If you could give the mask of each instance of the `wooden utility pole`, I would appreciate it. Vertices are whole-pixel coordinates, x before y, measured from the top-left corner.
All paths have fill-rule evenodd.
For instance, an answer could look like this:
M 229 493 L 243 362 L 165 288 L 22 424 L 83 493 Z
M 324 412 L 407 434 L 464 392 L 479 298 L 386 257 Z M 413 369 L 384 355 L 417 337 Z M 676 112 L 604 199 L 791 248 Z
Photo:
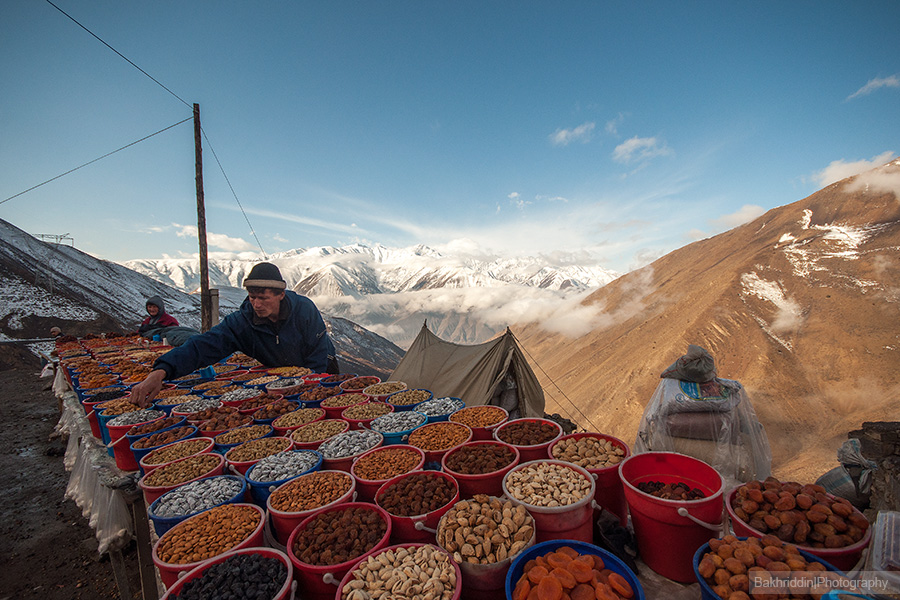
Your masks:
M 198 221 L 200 272 L 201 306 L 201 331 L 206 332 L 213 326 L 213 318 L 212 305 L 209 284 L 206 227 L 202 163 L 201 129 L 199 104 L 193 103 L 193 113 L 195 148 L 195 175 Z

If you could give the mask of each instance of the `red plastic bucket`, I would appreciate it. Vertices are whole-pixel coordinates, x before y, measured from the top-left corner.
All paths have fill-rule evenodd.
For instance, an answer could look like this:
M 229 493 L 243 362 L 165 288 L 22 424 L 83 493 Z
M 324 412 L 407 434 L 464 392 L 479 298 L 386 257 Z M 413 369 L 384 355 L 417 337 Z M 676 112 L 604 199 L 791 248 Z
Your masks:
M 432 546 L 434 551 L 450 556 L 445 550 L 431 544 L 413 543 L 402 543 L 387 547 L 371 552 L 354 563 L 346 573 L 338 586 L 338 590 L 343 590 L 344 587 L 352 581 L 360 579 L 354 574 L 363 564 L 364 561 L 368 561 L 369 557 L 376 559 L 383 554 L 390 552 L 395 553 L 402 549 L 408 549 L 411 553 L 415 553 L 417 549 L 426 546 Z M 450 558 L 449 563 L 454 567 L 456 584 L 451 600 L 460 600 L 462 591 L 462 576 L 459 565 Z M 339 591 L 337 596 L 334 597 L 338 600 L 342 600 L 342 596 Z
M 448 417 L 448 421 L 462 423 L 469 426 L 473 431 L 472 441 L 485 440 L 491 440 L 495 439 L 493 436 L 494 430 L 508 421 L 509 417 L 508 411 L 499 406 L 487 405 L 462 408 Z M 478 425 L 479 421 L 474 418 L 475 415 L 485 414 L 496 416 L 496 421 L 488 425 L 484 426 Z
M 454 495 L 447 503 L 435 510 L 421 515 L 402 516 L 389 513 L 393 530 L 392 537 L 393 543 L 420 542 L 436 543 L 436 530 L 441 519 L 456 503 L 460 498 L 458 484 L 451 475 L 437 471 L 415 471 L 394 477 L 383 484 L 376 493 L 376 505 L 383 508 L 379 501 L 389 487 L 414 475 L 426 474 L 444 479 L 450 483 L 456 490 Z
M 515 504 L 524 505 L 535 521 L 537 543 L 549 540 L 568 539 L 589 543 L 593 543 L 593 499 L 596 485 L 594 479 L 586 469 L 567 462 L 551 459 L 544 459 L 519 464 L 508 472 L 503 481 L 503 493 Z M 591 489 L 583 498 L 574 503 L 568 505 L 552 507 L 534 505 L 518 499 L 509 491 L 508 484 L 511 474 L 539 463 L 557 464 L 566 467 L 580 474 L 590 483 Z
M 869 527 L 862 538 L 857 543 L 840 548 L 815 548 L 795 543 L 797 547 L 806 552 L 829 563 L 839 570 L 846 571 L 852 570 L 859 561 L 865 548 L 870 544 L 873 527 Z M 736 515 L 732 506 L 732 502 L 740 485 L 734 488 L 728 493 L 725 503 L 730 519 L 731 525 L 735 535 L 741 537 L 751 537 L 762 538 L 764 534 L 758 530 L 750 526 Z M 863 515 L 854 507 L 853 512 Z M 834 498 L 834 496 L 826 493 L 829 497 Z
M 222 507 L 217 507 L 190 517 L 164 533 L 153 546 L 152 555 L 153 562 L 159 571 L 161 581 L 168 588 L 178 581 L 179 576 L 189 572 L 207 560 L 215 558 L 211 557 L 204 560 L 178 564 L 165 562 L 158 556 L 158 549 L 164 541 L 178 535 L 186 527 L 190 527 L 190 523 L 208 517 L 208 513 L 217 510 Z M 229 507 L 243 507 L 252 508 L 257 514 L 258 523 L 254 530 L 243 540 L 228 550 L 228 552 L 249 547 L 258 547 L 264 545 L 265 510 L 253 504 L 240 503 L 225 505 Z
M 531 461 L 543 459 L 548 457 L 548 450 L 549 446 L 563 435 L 562 427 L 554 421 L 548 419 L 536 418 L 523 418 L 508 421 L 499 426 L 493 431 L 493 439 L 516 446 L 520 453 L 520 462 L 524 463 Z M 557 434 L 551 439 L 541 443 L 529 445 L 514 444 L 503 438 L 504 433 L 504 429 L 520 423 L 537 423 L 543 425 L 549 425 L 553 427 L 557 430 Z
M 213 440 L 208 438 L 191 438 L 180 440 L 167 445 L 158 447 L 144 455 L 139 462 L 139 466 L 145 475 L 158 468 L 175 461 L 170 461 L 163 463 L 149 463 L 146 460 L 153 451 L 172 446 L 184 444 L 190 442 L 192 446 L 196 445 L 198 449 L 180 458 L 188 458 L 188 457 L 211 452 L 214 446 Z M 202 440 L 206 443 L 201 445 L 198 440 Z
M 695 581 L 692 564 L 692 558 L 697 549 L 717 534 L 717 529 L 721 529 L 723 518 L 723 478 L 711 466 L 695 458 L 682 454 L 666 452 L 648 452 L 631 456 L 620 464 L 619 473 L 630 512 L 640 555 L 644 562 L 657 573 L 676 581 L 687 583 Z M 641 482 L 658 482 L 666 483 L 683 482 L 702 491 L 705 498 L 687 501 L 662 499 L 640 491 L 637 487 Z
M 516 447 L 494 440 L 480 440 L 468 442 L 446 453 L 443 458 L 441 463 L 443 471 L 453 476 L 456 480 L 460 489 L 460 497 L 464 499 L 472 497 L 477 494 L 483 494 L 499 497 L 503 495 L 502 482 L 507 473 L 520 463 L 520 452 Z M 455 471 L 447 466 L 449 458 L 454 454 L 472 446 L 497 446 L 507 448 L 513 453 L 514 458 L 509 464 L 495 471 L 481 474 L 466 474 Z
M 264 457 L 257 458 L 245 461 L 233 460 L 235 453 L 244 445 L 242 444 L 229 450 L 224 455 L 230 469 L 244 477 L 247 471 Z M 266 443 L 277 443 L 283 446 L 278 452 L 287 451 L 292 449 L 293 443 L 291 439 L 286 437 L 268 437 L 250 441 L 244 443 L 258 442 L 264 439 Z M 273 441 L 278 439 L 278 443 Z
M 271 558 L 276 558 L 287 566 L 286 582 L 271 600 L 287 600 L 293 597 L 292 592 L 295 588 L 293 565 L 286 554 L 276 549 L 261 547 L 245 548 L 234 550 L 203 562 L 176 582 L 172 587 L 168 589 L 162 600 L 168 600 L 176 598 L 180 595 L 184 585 L 188 582 L 203 575 L 207 568 L 225 561 L 232 556 L 243 554 L 257 554 Z
M 344 410 L 349 407 L 369 402 L 368 396 L 366 396 L 360 392 L 345 392 L 343 393 L 326 398 L 319 404 L 319 408 L 325 410 L 326 414 L 326 418 L 342 418 L 341 415 Z
M 358 492 L 358 500 L 364 502 L 374 502 L 375 496 L 379 489 L 386 483 L 398 475 L 402 475 L 405 473 L 399 473 L 395 470 L 393 476 L 382 479 L 374 480 L 361 478 L 355 470 L 360 460 L 365 460 L 379 454 L 386 454 L 389 456 L 396 452 L 408 452 L 418 456 L 418 460 L 414 466 L 406 472 L 421 470 L 425 462 L 425 454 L 421 449 L 406 445 L 394 445 L 392 446 L 380 446 L 364 453 L 355 459 L 350 469 L 350 473 L 356 481 L 356 488 Z
M 289 486 L 296 485 L 299 480 L 322 477 L 335 471 L 325 471 L 316 471 L 290 480 L 275 489 L 267 499 L 266 504 L 268 514 L 271 520 L 274 537 L 279 544 L 286 544 L 293 530 L 304 520 L 313 513 L 326 508 L 353 501 L 356 495 L 354 478 L 347 473 L 339 472 L 341 476 L 346 476 L 348 488 L 341 496 L 330 502 L 315 506 L 307 510 L 289 512 L 273 508 L 272 502 L 273 496 L 277 498 L 279 491 L 284 492 Z
M 123 471 L 135 471 L 139 470 L 139 465 L 131 449 L 129 440 L 125 434 L 137 425 L 141 425 L 166 418 L 164 412 L 161 416 L 139 423 L 135 423 L 128 425 L 113 426 L 107 425 L 113 450 L 116 466 Z
M 409 436 L 407 444 L 423 449 L 425 453 L 425 459 L 427 463 L 440 463 L 445 455 L 451 450 L 472 440 L 472 429 L 463 424 L 446 421 L 440 422 L 428 423 L 416 429 Z M 452 445 L 434 449 L 435 443 L 429 438 L 437 432 L 443 431 L 443 435 L 453 435 L 462 440 Z
M 622 526 L 626 526 L 628 517 L 628 510 L 623 487 L 618 470 L 619 465 L 617 464 L 608 467 L 598 468 L 585 467 L 595 480 L 595 501 L 602 508 L 617 516 Z M 626 443 L 619 439 L 605 434 L 587 432 L 589 433 L 577 433 L 564 436 L 553 442 L 548 448 L 548 454 L 550 458 L 561 459 L 553 454 L 554 447 L 563 440 L 568 439 L 594 438 L 602 440 L 607 440 L 624 451 L 622 461 L 630 456 L 630 450 Z
M 186 481 L 171 485 L 161 486 L 154 486 L 146 484 L 146 480 L 152 473 L 145 474 L 138 482 L 138 486 L 142 489 L 145 501 L 148 506 L 165 493 L 183 485 L 208 477 L 222 475 L 224 471 L 225 461 L 225 457 L 221 455 L 211 454 L 218 458 L 214 467 L 201 475 Z M 184 458 L 168 463 L 170 465 L 192 459 L 194 456 Z
M 339 583 L 352 566 L 369 555 L 380 550 L 388 545 L 391 533 L 391 518 L 385 510 L 377 506 L 367 503 L 351 502 L 322 509 L 309 516 L 294 529 L 286 545 L 288 556 L 294 567 L 294 574 L 303 592 L 303 600 L 331 600 L 340 594 Z M 386 528 L 386 532 L 378 543 L 368 552 L 342 563 L 331 565 L 313 565 L 301 561 L 294 553 L 295 538 L 302 531 L 318 516 L 328 512 L 359 508 L 376 511 L 384 521 Z

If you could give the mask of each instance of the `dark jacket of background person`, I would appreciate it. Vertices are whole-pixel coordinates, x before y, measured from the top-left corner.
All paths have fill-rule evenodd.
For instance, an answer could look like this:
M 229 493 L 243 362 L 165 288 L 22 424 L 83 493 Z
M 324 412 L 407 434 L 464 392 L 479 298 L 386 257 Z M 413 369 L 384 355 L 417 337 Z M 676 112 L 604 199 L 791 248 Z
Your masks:
M 309 368 L 316 372 L 326 372 L 330 360 L 334 361 L 335 349 L 327 333 L 324 321 L 314 303 L 306 297 L 287 290 L 280 305 L 278 321 L 274 323 L 257 318 L 248 298 L 243 302 L 239 310 L 227 316 L 222 322 L 205 333 L 190 338 L 182 345 L 158 358 L 152 369 L 164 369 L 168 379 L 178 378 L 227 357 L 236 351 L 240 351 L 271 367 L 284 366 L 301 366 Z
M 144 337 L 152 337 L 154 330 L 166 327 L 179 326 L 178 320 L 166 312 L 163 299 L 159 296 L 153 296 L 146 301 L 145 305 L 155 305 L 159 310 L 156 316 L 148 316 L 142 322 L 137 332 Z

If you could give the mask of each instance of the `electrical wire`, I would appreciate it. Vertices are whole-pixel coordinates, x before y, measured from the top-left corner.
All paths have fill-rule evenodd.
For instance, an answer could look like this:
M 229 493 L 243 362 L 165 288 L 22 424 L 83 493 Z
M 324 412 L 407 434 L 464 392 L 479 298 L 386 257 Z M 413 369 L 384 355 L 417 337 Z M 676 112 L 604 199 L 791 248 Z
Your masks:
M 89 29 L 59 7 L 50 0 L 45 1 L 55 8 L 69 19 L 111 50 L 134 67 L 169 93 L 190 108 L 193 106 L 183 99 L 133 62 L 94 33 Z
M 205 131 L 201 125 L 201 131 L 207 142 L 207 144 L 215 159 L 223 176 L 231 191 L 246 221 L 251 233 L 253 236 L 265 260 L 269 259 L 261 244 L 252 225 L 251 224 L 247 215 L 217 155 Z
M 572 406 L 591 427 L 595 431 L 600 431 L 598 427 L 579 409 L 575 403 L 570 400 L 562 390 L 540 365 L 536 360 L 527 350 L 523 344 L 518 339 L 512 331 L 511 332 L 515 340 L 523 350 L 529 359 L 543 374 L 553 385 L 559 392 Z M 562 407 L 557 400 L 557 404 L 563 412 L 567 412 L 567 417 L 571 418 L 572 415 Z
M 188 121 L 192 120 L 193 116 L 185 119 L 158 131 L 101 156 L 36 185 L 5 199 L 0 202 L 2 204 L 8 201 L 25 194 L 37 188 L 56 180 L 82 168 L 92 164 L 110 156 L 120 151 L 128 148 L 175 127 Z

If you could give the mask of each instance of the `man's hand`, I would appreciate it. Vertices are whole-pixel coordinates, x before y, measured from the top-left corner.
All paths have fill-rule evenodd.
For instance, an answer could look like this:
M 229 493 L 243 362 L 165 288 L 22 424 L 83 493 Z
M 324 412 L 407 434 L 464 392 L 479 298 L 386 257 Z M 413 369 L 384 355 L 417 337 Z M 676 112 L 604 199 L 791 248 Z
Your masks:
M 161 369 L 157 369 L 152 371 L 141 383 L 137 384 L 132 388 L 131 393 L 130 401 L 142 408 L 146 408 L 150 406 L 152 401 L 161 389 L 166 375 L 165 371 Z

